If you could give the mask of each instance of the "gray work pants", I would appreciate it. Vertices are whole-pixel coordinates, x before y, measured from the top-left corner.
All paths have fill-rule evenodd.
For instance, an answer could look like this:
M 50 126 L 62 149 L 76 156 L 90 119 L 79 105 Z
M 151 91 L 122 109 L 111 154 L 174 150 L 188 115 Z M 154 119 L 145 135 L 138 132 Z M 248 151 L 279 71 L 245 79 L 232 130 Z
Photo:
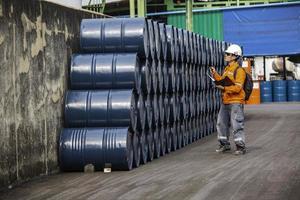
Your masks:
M 230 145 L 229 141 L 230 131 L 229 133 L 230 124 L 232 128 L 233 138 L 236 145 L 241 147 L 245 147 L 245 143 L 244 122 L 244 105 L 242 104 L 226 104 L 228 105 L 221 104 L 221 107 L 218 115 L 217 124 L 218 140 L 221 144 L 222 145 Z

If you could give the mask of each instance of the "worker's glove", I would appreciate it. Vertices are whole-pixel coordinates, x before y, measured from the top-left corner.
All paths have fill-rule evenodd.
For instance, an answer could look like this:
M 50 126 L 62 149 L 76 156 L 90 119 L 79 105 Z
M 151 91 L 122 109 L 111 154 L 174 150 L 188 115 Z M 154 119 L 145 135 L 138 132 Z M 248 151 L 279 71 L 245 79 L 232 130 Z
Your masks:
M 215 86 L 217 89 L 224 90 L 224 87 L 220 85 L 218 85 Z

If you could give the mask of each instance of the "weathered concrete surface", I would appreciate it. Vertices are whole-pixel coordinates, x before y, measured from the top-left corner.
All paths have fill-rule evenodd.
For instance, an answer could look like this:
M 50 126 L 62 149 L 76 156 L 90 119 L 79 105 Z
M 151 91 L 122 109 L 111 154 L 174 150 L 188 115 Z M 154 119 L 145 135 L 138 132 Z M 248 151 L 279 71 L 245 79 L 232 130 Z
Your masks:
M 0 0 L 0 118 L 0 188 L 43 174 L 48 174 L 58 170 L 57 155 L 57 138 L 62 126 L 62 113 L 63 95 L 66 88 L 68 67 L 71 54 L 79 51 L 79 36 L 80 22 L 82 18 L 100 17 L 84 11 L 70 9 L 50 3 L 33 0 Z
M 246 107 L 246 130 L 248 153 L 238 157 L 230 153 L 220 154 L 214 153 L 217 146 L 215 135 L 210 136 L 184 148 L 129 172 L 113 172 L 107 175 L 100 172 L 86 174 L 82 173 L 64 173 L 43 178 L 26 184 L 2 194 L 2 199 L 103 199 L 107 200 L 114 199 L 130 200 L 137 199 L 165 199 L 175 200 L 190 199 L 195 200 L 208 199 L 219 200 L 236 199 L 285 200 L 300 199 L 300 103 L 293 104 L 271 104 Z

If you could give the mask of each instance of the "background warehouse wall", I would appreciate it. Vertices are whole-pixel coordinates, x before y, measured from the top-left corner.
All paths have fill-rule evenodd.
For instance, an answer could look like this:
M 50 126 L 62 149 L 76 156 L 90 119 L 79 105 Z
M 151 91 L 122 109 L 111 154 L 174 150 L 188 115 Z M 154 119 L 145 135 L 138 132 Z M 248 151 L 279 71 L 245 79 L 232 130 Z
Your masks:
M 37 176 L 54 172 L 58 170 L 57 155 L 57 138 L 62 126 L 62 113 L 63 96 L 67 83 L 67 72 L 71 54 L 79 50 L 79 35 L 81 18 L 90 18 L 99 16 L 91 13 L 59 6 L 51 3 L 32 0 L 0 0 L 0 67 L 1 71 L 0 82 L 0 188 Z

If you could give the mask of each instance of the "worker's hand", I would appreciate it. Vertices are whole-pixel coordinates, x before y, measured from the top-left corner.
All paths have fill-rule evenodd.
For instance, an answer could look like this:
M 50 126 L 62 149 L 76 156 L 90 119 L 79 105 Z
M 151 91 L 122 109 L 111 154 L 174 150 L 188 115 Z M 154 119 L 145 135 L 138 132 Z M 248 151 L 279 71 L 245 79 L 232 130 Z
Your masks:
M 224 90 L 224 87 L 220 85 L 218 85 L 215 86 L 217 89 Z
M 214 74 L 216 71 L 214 67 L 210 67 L 210 70 L 211 74 Z

